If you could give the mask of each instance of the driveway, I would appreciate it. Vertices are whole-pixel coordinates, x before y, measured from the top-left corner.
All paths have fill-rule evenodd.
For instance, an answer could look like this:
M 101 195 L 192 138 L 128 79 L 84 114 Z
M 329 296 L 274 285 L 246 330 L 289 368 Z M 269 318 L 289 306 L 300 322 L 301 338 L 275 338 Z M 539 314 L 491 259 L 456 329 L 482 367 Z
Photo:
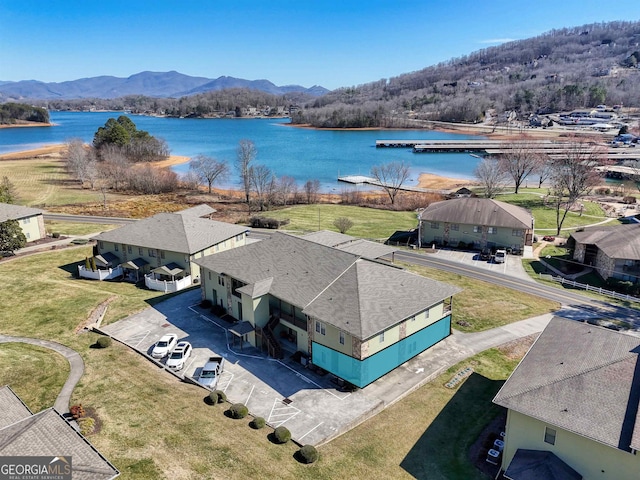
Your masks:
M 231 403 L 245 403 L 252 415 L 264 417 L 271 426 L 286 425 L 297 442 L 319 445 L 350 429 L 403 397 L 454 364 L 480 351 L 532 333 L 540 332 L 552 316 L 546 315 L 478 334 L 454 334 L 365 388 L 352 393 L 340 392 L 331 374 L 320 376 L 288 358 L 281 360 L 269 358 L 246 343 L 241 347 L 228 330 L 229 324 L 199 307 L 200 291 L 192 290 L 170 298 L 137 314 L 104 327 L 100 330 L 148 356 L 153 344 L 165 333 L 174 332 L 194 346 L 194 353 L 180 374 L 189 377 L 196 376 L 208 357 L 213 353 L 226 357 L 226 366 L 217 388 L 225 391 Z
M 450 260 L 474 266 L 498 273 L 517 277 L 535 282 L 525 271 L 522 263 L 523 257 L 516 255 L 507 255 L 505 263 L 495 263 L 493 260 L 489 261 L 480 260 L 479 252 L 442 249 L 438 249 L 433 253 L 428 253 Z

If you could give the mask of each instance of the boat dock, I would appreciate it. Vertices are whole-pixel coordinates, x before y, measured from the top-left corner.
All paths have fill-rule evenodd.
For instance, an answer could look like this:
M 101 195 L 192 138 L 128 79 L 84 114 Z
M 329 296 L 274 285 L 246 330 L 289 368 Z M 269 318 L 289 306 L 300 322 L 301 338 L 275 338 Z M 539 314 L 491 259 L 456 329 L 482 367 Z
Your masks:
M 348 176 L 338 177 L 338 182 L 348 183 L 355 185 L 369 185 L 377 187 L 384 188 L 388 186 L 374 178 L 360 175 Z M 398 190 L 405 191 L 423 193 L 432 193 L 447 194 L 451 192 L 447 190 L 429 189 L 411 186 L 402 185 Z

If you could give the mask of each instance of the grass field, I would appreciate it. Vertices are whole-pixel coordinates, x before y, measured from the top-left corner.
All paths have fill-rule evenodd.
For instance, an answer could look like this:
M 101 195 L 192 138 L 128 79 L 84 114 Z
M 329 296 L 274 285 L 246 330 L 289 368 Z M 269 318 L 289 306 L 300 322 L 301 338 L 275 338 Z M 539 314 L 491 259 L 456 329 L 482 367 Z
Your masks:
M 290 224 L 286 225 L 282 229 L 300 232 L 310 232 L 320 230 L 326 230 L 339 231 L 333 224 L 336 219 L 342 217 L 349 218 L 355 225 L 345 233 L 353 236 L 372 239 L 386 239 L 397 230 L 408 230 L 417 227 L 417 217 L 415 212 L 400 212 L 367 208 L 363 207 L 327 204 L 297 206 L 263 213 L 265 217 L 290 220 Z
M 301 465 L 292 459 L 297 447 L 275 445 L 267 440 L 268 429 L 255 431 L 248 427 L 248 421 L 231 420 L 223 414 L 224 408 L 205 405 L 202 389 L 178 381 L 124 346 L 116 344 L 105 350 L 90 348 L 98 336 L 90 333 L 78 334 L 73 332 L 99 303 L 112 296 L 116 297 L 107 311 L 106 321 L 110 322 L 146 307 L 160 298 L 161 294 L 123 283 L 101 282 L 73 279 L 69 271 L 90 252 L 89 246 L 35 255 L 0 264 L 0 277 L 12 280 L 5 283 L 0 301 L 0 331 L 7 334 L 31 336 L 59 341 L 79 352 L 85 361 L 85 374 L 75 390 L 72 401 L 95 408 L 102 422 L 100 432 L 89 437 L 92 443 L 130 479 L 253 478 L 309 479 L 358 478 L 407 478 L 419 471 L 441 472 L 432 478 L 478 478 L 461 449 L 474 440 L 476 433 L 496 411 L 489 401 L 514 363 L 485 352 L 474 375 L 457 392 L 441 387 L 451 372 L 352 431 L 320 448 L 321 460 L 312 466 Z M 31 356 L 30 347 L 20 346 L 17 351 L 1 349 L 0 376 L 4 383 L 15 383 L 20 394 L 35 384 L 24 380 L 34 368 L 24 359 Z M 40 392 L 25 396 L 26 403 L 36 411 L 52 404 L 64 379 L 64 374 L 43 385 L 47 397 Z M 442 442 L 453 445 L 439 455 L 422 456 L 423 447 L 435 451 Z M 464 422 L 454 421 L 462 411 L 469 411 Z
M 119 227 L 122 225 L 111 225 L 87 223 L 79 223 L 59 221 L 45 220 L 45 226 L 47 233 L 51 233 L 56 232 L 62 235 L 72 235 L 76 236 L 85 235 L 93 233 L 98 233 L 114 229 Z

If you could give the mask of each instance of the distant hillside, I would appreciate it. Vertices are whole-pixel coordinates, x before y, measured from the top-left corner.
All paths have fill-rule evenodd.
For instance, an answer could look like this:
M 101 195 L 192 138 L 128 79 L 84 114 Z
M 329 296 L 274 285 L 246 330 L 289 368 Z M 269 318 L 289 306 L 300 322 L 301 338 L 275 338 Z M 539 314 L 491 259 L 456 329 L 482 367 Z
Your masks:
M 0 124 L 5 125 L 12 125 L 32 123 L 49 123 L 49 115 L 48 111 L 42 108 L 24 104 L 12 103 L 7 103 L 3 104 L 0 104 Z
M 596 106 L 600 104 L 632 106 L 640 106 L 640 21 L 602 23 L 555 30 L 536 37 L 489 48 L 418 71 L 353 87 L 338 89 L 310 102 L 291 119 L 295 122 L 331 127 L 412 126 L 416 120 L 433 120 L 467 122 L 483 121 L 487 112 L 494 110 L 499 113 L 512 110 L 520 120 L 538 111 L 549 112 Z
M 293 92 L 299 92 L 314 96 L 321 95 L 329 91 L 322 87 L 314 86 L 310 88 L 294 85 L 279 87 L 267 80 L 247 80 L 223 76 L 216 79 L 201 77 L 193 77 L 173 71 L 169 72 L 143 72 L 124 78 L 109 76 L 95 77 L 57 83 L 48 83 L 32 80 L 13 82 L 0 81 L 0 101 L 35 100 L 66 100 L 91 98 L 100 99 L 112 99 L 132 95 L 140 95 L 148 97 L 161 98 L 180 97 L 230 88 L 243 88 L 265 92 L 274 95 L 281 95 Z

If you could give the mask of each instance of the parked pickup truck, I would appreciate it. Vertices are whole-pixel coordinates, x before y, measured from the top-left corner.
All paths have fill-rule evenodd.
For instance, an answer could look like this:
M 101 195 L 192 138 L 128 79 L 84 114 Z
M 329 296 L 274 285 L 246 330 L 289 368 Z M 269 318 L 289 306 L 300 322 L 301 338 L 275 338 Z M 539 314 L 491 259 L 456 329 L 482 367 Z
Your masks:
M 199 383 L 213 390 L 217 385 L 221 373 L 223 372 L 225 360 L 222 356 L 211 356 L 202 368 L 198 380 Z

